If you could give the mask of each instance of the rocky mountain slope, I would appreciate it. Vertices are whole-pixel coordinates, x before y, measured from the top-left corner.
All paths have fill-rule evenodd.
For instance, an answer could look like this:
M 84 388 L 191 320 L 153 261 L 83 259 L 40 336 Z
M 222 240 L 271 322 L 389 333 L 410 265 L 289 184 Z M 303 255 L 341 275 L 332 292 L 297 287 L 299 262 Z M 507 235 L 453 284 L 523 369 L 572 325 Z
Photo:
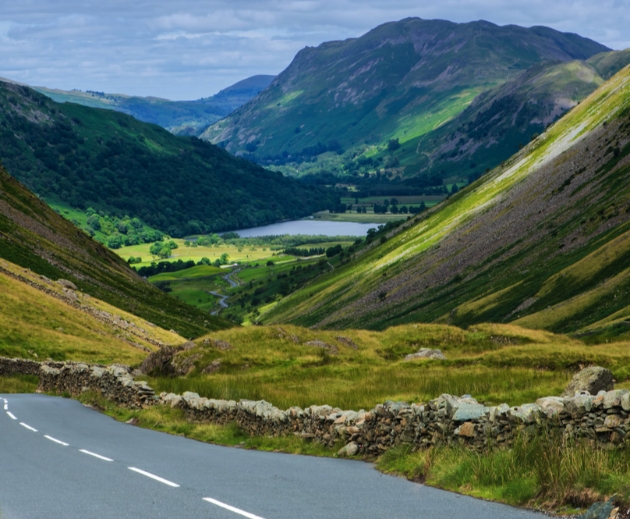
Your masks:
M 396 323 L 419 321 L 468 325 L 482 321 L 511 322 L 529 327 L 599 336 L 628 334 L 630 275 L 630 183 L 630 67 L 626 67 L 511 159 L 438 207 L 405 223 L 382 244 L 374 244 L 359 257 L 284 300 L 265 319 L 270 322 L 289 322 L 329 328 L 354 327 L 383 328 Z
M 325 151 L 353 150 L 366 146 L 380 146 L 397 137 L 402 143 L 428 133 L 463 111 L 477 95 L 514 78 L 534 65 L 550 60 L 566 61 L 583 60 L 608 49 L 592 40 L 542 27 L 524 28 L 513 26 L 500 27 L 485 21 L 460 24 L 445 21 L 411 18 L 380 26 L 357 39 L 325 43 L 316 48 L 306 48 L 299 53 L 289 67 L 277 77 L 271 85 L 254 100 L 204 132 L 202 138 L 225 145 L 232 153 L 247 153 L 259 160 L 271 163 L 293 159 L 306 160 Z
M 43 276 L 52 282 L 62 279 L 68 281 L 83 293 L 98 299 L 125 312 L 142 318 L 167 330 L 174 330 L 186 338 L 198 336 L 211 330 L 229 328 L 232 324 L 191 307 L 163 293 L 136 274 L 116 254 L 102 246 L 55 212 L 2 169 L 0 169 L 0 258 L 29 271 L 17 274 L 28 280 L 31 273 Z M 48 283 L 42 277 L 38 283 L 44 286 Z M 6 266 L 2 268 L 5 274 L 12 269 Z
M 613 51 L 599 54 L 585 61 L 556 62 L 552 61 L 536 65 L 504 84 L 479 95 L 466 110 L 450 121 L 429 133 L 406 142 L 403 148 L 391 154 L 381 153 L 395 157 L 404 168 L 403 177 L 430 176 L 437 175 L 442 178 L 463 175 L 475 178 L 507 159 L 590 94 L 614 74 L 630 63 L 630 49 L 625 51 Z
M 125 114 L 66 103 L 60 104 L 27 87 L 0 82 L 0 157 L 7 171 L 39 196 L 85 210 L 90 208 L 117 216 L 139 217 L 146 224 L 177 237 L 187 234 L 221 231 L 266 224 L 287 218 L 298 218 L 333 205 L 335 200 L 330 191 L 306 186 L 302 183 L 233 156 L 217 147 L 193 137 L 178 137 L 155 125 L 142 122 Z
M 42 87 L 33 87 L 39 92 L 60 103 L 69 102 L 96 108 L 110 109 L 130 115 L 142 121 L 157 124 L 177 135 L 199 135 L 211 124 L 221 119 L 252 99 L 267 87 L 276 76 L 258 75 L 243 80 L 209 97 L 191 101 L 174 101 L 152 97 L 141 97 L 90 91 L 85 92 L 78 90 L 67 91 Z

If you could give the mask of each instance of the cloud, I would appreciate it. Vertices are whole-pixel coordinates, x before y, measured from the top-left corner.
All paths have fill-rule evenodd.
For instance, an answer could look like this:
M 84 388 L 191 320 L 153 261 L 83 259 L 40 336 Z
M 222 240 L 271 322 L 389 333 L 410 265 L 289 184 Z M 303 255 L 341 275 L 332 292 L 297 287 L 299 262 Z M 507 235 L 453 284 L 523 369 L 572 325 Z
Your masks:
M 461 22 L 483 19 L 499 24 L 543 25 L 589 37 L 614 48 L 630 48 L 630 0 L 555 0 L 443 0 L 436 2 L 417 0 L 240 0 L 179 0 L 175 2 L 160 0 L 100 0 L 23 0 L 3 5 L 3 19 L 0 23 L 0 47 L 3 57 L 0 75 L 31 84 L 68 89 L 75 88 L 182 99 L 205 97 L 241 79 L 254 74 L 277 74 L 285 68 L 300 49 L 327 41 L 359 36 L 377 25 L 411 16 L 446 19 Z

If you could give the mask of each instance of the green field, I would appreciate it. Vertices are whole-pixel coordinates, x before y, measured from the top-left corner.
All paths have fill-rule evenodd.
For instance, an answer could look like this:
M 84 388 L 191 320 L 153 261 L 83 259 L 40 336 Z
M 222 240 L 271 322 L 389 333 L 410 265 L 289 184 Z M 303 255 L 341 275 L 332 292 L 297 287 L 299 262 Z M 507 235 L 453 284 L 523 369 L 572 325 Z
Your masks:
M 172 255 L 167 261 L 176 261 L 178 260 L 199 262 L 203 258 L 207 258 L 212 262 L 220 258 L 224 254 L 228 254 L 230 263 L 254 262 L 263 260 L 273 255 L 273 251 L 267 246 L 241 247 L 224 243 L 220 245 L 212 246 L 185 247 L 183 239 L 173 239 L 179 248 L 172 250 Z M 152 244 L 142 244 L 133 246 L 125 247 L 115 250 L 116 253 L 126 260 L 130 257 L 141 257 L 143 261 L 135 266 L 140 267 L 149 265 L 155 261 L 160 261 L 159 258 L 152 256 L 149 251 Z

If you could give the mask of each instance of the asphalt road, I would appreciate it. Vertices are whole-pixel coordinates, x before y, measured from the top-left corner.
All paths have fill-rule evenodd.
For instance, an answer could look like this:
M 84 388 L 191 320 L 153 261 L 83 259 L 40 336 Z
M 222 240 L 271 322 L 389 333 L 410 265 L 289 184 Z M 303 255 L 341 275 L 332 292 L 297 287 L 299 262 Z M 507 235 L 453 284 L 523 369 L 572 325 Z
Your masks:
M 123 424 L 71 400 L 40 395 L 0 395 L 0 451 L 0 518 L 7 519 L 174 518 L 263 519 L 370 519 L 383 518 L 406 519 L 460 518 L 507 519 L 541 518 L 540 515 L 445 492 L 379 473 L 369 464 L 357 461 L 269 453 L 216 446 Z

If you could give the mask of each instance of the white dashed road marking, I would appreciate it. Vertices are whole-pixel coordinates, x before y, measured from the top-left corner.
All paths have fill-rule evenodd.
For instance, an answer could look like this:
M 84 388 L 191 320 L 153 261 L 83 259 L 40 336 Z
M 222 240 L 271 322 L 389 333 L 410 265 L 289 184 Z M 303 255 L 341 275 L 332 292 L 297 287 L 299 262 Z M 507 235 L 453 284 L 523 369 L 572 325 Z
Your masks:
M 133 471 L 155 480 L 172 487 L 178 487 L 181 486 L 177 484 L 160 477 L 150 473 L 134 467 L 128 467 L 129 470 Z
M 27 429 L 32 431 L 34 432 L 38 432 L 37 429 L 34 428 L 22 422 L 20 422 L 20 426 L 21 425 Z
M 92 452 L 88 451 L 89 450 L 80 449 L 80 452 L 87 454 L 94 457 L 105 461 L 111 462 L 114 460 Z
M 44 437 L 50 440 L 63 446 L 68 446 L 69 444 L 59 440 L 47 435 L 44 435 Z
M 214 499 L 210 498 L 203 498 L 203 500 L 233 512 L 237 514 L 241 515 L 250 519 L 263 519 L 263 518 L 231 506 Z
M 18 419 L 11 413 L 12 412 L 7 411 L 7 414 L 11 419 L 16 420 Z

